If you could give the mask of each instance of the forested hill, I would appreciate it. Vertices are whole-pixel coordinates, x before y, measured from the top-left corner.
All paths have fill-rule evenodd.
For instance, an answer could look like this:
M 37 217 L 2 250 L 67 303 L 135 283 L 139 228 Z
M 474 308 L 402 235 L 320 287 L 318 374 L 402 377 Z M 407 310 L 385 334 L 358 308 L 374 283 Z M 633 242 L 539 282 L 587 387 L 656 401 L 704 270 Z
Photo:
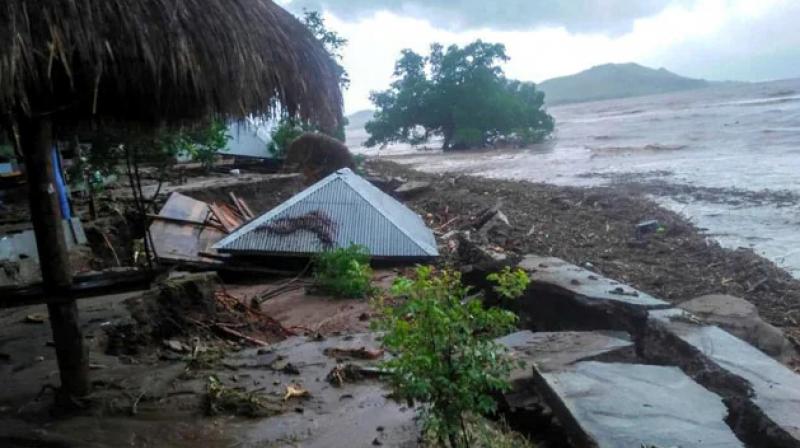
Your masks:
M 539 83 L 538 88 L 546 93 L 545 102 L 550 105 L 639 96 L 707 87 L 716 84 L 707 80 L 687 78 L 671 72 L 663 68 L 654 69 L 633 63 L 609 64 L 599 65 L 573 75 L 554 78 Z

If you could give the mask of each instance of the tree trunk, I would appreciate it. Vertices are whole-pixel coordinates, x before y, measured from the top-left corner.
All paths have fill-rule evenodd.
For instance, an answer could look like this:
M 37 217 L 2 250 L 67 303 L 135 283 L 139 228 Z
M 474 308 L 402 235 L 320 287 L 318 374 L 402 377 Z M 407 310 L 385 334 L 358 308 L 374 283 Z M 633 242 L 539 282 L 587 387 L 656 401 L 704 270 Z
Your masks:
M 443 139 L 442 150 L 446 152 L 450 150 L 451 148 L 452 135 L 453 133 L 450 129 L 445 129 L 443 133 Z
M 34 117 L 22 117 L 19 122 L 20 144 L 25 161 L 29 194 L 30 212 L 35 234 L 44 289 L 48 301 L 54 301 L 48 307 L 60 374 L 62 395 L 70 397 L 85 396 L 89 391 L 88 368 L 88 354 L 84 346 L 78 319 L 78 311 L 75 301 L 65 301 L 61 296 L 72 283 L 72 276 L 62 223 L 62 215 L 56 190 L 53 161 L 51 152 L 52 138 L 52 125 L 48 118 Z

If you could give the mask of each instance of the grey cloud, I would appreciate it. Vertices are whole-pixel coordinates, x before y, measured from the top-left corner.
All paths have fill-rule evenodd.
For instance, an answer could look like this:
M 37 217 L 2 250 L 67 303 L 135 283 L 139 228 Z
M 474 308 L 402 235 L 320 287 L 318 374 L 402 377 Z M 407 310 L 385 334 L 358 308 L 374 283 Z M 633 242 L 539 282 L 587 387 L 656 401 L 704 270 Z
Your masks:
M 299 12 L 303 8 L 328 11 L 345 20 L 352 20 L 366 17 L 383 10 L 424 19 L 436 26 L 452 30 L 474 29 L 483 27 L 500 30 L 526 30 L 542 26 L 564 26 L 569 32 L 598 33 L 616 35 L 629 31 L 635 19 L 657 14 L 670 4 L 692 0 L 469 0 L 290 0 L 289 8 Z
M 765 14 L 747 21 L 736 21 L 728 24 L 713 36 L 689 41 L 653 52 L 641 61 L 647 64 L 662 65 L 684 75 L 719 80 L 743 80 L 756 81 L 800 77 L 800 35 L 797 31 L 797 19 L 800 15 L 800 2 L 788 1 L 770 10 Z

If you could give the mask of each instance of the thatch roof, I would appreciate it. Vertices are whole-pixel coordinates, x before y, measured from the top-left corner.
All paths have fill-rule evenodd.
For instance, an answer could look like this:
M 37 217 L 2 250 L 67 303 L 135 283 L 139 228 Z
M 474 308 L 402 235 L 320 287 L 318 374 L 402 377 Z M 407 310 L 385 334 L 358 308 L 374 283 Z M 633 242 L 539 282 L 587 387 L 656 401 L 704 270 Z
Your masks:
M 0 7 L 0 114 L 64 112 L 64 117 L 148 121 L 175 121 L 211 115 L 233 118 L 273 112 L 277 100 L 286 111 L 317 122 L 324 127 L 333 127 L 341 118 L 341 97 L 335 64 L 310 32 L 292 15 L 268 0 L 2 0 Z

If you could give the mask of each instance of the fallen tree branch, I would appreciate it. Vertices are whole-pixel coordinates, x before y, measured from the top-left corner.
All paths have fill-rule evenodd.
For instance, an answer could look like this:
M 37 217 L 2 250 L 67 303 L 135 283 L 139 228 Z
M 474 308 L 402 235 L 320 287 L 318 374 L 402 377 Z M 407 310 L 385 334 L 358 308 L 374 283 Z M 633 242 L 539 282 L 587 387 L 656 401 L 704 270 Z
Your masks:
M 229 336 L 244 340 L 259 346 L 266 347 L 270 345 L 270 344 L 266 342 L 249 336 L 218 323 L 214 323 L 212 327 Z

